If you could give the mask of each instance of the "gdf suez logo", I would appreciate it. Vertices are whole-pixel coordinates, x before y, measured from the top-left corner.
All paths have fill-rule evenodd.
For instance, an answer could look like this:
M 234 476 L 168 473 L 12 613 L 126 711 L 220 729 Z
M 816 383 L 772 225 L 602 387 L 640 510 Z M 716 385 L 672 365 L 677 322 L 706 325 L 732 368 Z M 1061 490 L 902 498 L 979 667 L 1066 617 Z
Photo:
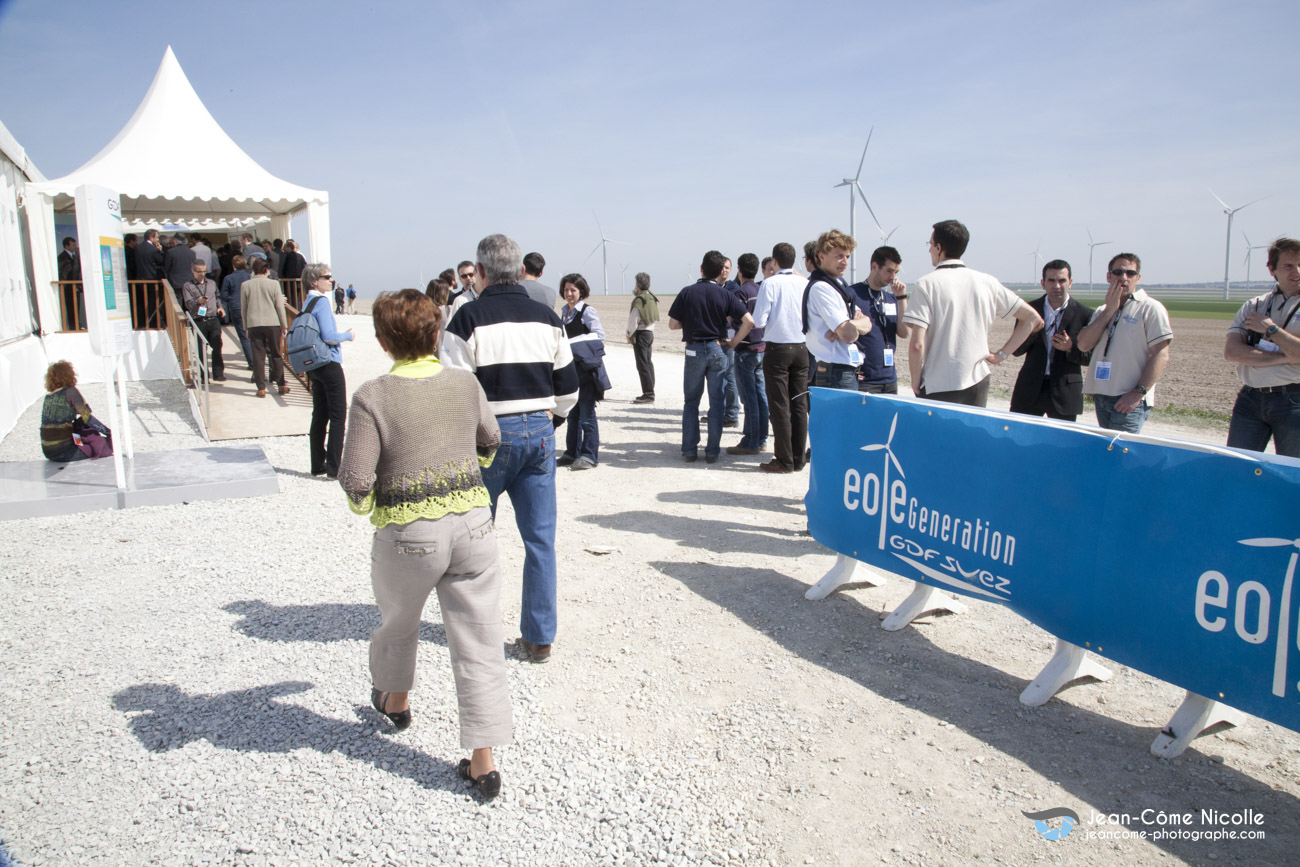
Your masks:
M 1069 808 L 1054 808 L 1038 812 L 1021 812 L 1024 816 L 1034 821 L 1036 831 L 1045 839 L 1051 841 L 1056 841 L 1065 839 L 1080 820 L 1079 815 Z M 1050 819 L 1061 818 L 1060 826 L 1054 827 L 1049 824 Z
M 115 198 L 111 198 L 107 200 L 107 207 L 110 211 L 117 212 L 121 210 L 119 200 Z

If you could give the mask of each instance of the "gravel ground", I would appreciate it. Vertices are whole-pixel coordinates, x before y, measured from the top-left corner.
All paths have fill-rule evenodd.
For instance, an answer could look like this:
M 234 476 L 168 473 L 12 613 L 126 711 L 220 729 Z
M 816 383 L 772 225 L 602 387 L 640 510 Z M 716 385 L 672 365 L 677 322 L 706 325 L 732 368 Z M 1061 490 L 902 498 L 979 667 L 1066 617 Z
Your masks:
M 972 612 L 888 634 L 877 623 L 908 591 L 901 580 L 876 589 L 851 585 L 820 604 L 801 598 L 832 558 L 806 535 L 802 503 L 807 478 L 757 473 L 752 459 L 686 466 L 678 459 L 680 356 L 661 355 L 659 404 L 638 407 L 629 349 L 611 345 L 612 397 L 601 405 L 602 463 L 595 471 L 558 474 L 561 625 L 554 660 L 544 667 L 508 661 L 516 740 L 497 752 L 504 793 L 485 806 L 454 773 L 460 756 L 450 669 L 436 601 L 425 609 L 412 729 L 395 735 L 368 705 L 367 639 L 377 620 L 368 579 L 369 523 L 348 513 L 337 485 L 309 477 L 305 437 L 257 439 L 279 474 L 280 495 L 8 523 L 0 632 L 0 838 L 18 864 L 818 864 L 1072 861 L 1076 863 L 1287 863 L 1300 845 L 1300 735 L 1263 722 L 1198 740 L 1179 760 L 1157 761 L 1146 750 L 1182 691 L 1119 665 L 1111 683 L 1069 690 L 1041 709 L 1022 708 L 1015 697 L 1051 654 L 1052 638 L 1001 607 L 972 605 Z M 1079 811 L 1254 809 L 1266 814 L 1266 841 L 1041 840 L 1020 812 L 1057 806 Z M 133 384 L 137 449 L 200 445 L 178 385 Z M 517 634 L 521 546 L 508 503 L 499 516 L 507 642 Z M 344 349 L 354 385 L 384 365 L 364 324 L 357 322 L 359 341 Z M 37 407 L 0 446 L 0 460 L 33 459 Z

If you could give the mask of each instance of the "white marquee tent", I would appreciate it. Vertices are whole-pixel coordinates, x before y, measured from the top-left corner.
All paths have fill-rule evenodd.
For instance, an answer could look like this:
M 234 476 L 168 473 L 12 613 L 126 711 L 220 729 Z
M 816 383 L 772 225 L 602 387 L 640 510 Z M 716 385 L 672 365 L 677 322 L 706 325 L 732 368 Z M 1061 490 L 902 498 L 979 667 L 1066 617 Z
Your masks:
M 272 237 L 289 237 L 289 219 L 305 211 L 308 223 L 308 245 L 312 261 L 330 261 L 328 193 L 295 185 L 271 175 L 241 149 L 209 114 L 168 46 L 148 93 L 121 131 L 93 158 L 67 176 L 27 185 L 28 196 L 42 196 L 44 207 L 27 207 L 36 285 L 48 291 L 40 291 L 43 322 L 57 321 L 57 301 L 51 287 L 56 256 L 53 212 L 72 212 L 75 189 L 82 184 L 95 184 L 119 192 L 125 220 L 144 224 L 171 223 L 199 228 L 219 222 L 242 225 L 269 219 Z M 176 130 L 186 130 L 184 145 L 177 143 Z

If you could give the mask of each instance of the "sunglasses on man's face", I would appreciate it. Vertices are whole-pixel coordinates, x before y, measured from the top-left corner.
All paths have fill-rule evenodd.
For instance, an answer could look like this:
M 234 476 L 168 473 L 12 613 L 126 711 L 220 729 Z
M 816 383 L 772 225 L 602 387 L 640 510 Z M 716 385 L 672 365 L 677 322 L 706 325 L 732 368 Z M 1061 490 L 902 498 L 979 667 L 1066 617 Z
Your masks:
M 1138 276 L 1139 270 L 1115 268 L 1110 271 L 1113 276 L 1120 277 L 1126 276 L 1130 278 Z

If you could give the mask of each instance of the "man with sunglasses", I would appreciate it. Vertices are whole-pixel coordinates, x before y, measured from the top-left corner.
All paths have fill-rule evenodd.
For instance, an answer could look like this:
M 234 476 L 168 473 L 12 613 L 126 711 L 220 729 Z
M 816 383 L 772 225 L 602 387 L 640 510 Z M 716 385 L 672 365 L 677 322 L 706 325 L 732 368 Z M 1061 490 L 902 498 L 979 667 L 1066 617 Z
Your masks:
M 1237 363 L 1237 373 L 1243 384 L 1232 411 L 1227 443 L 1231 447 L 1259 451 L 1265 450 L 1271 436 L 1276 454 L 1300 458 L 1300 315 L 1300 240 L 1280 237 L 1268 250 L 1268 268 L 1277 283 L 1272 290 L 1247 301 L 1241 307 L 1228 331 L 1224 353 L 1225 360 Z
M 1119 253 L 1110 260 L 1107 271 L 1108 289 L 1104 305 L 1094 313 L 1089 323 L 1078 334 L 1077 345 L 1080 352 L 1092 352 L 1083 391 L 1093 396 L 1098 425 L 1103 428 L 1134 433 L 1140 432 L 1154 405 L 1154 387 L 1167 365 L 1173 336 L 1166 307 L 1137 287 L 1141 279 L 1139 256 L 1131 253 Z

